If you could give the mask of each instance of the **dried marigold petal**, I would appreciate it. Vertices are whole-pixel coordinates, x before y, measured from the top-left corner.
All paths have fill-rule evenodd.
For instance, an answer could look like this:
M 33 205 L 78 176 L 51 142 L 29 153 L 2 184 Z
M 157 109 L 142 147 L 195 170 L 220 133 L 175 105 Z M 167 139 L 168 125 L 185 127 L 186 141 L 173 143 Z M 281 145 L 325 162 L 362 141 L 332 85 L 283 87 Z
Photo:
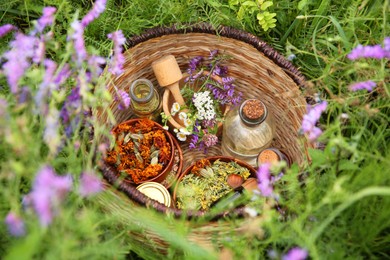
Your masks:
M 207 159 L 200 159 L 202 160 L 198 160 L 193 167 L 191 171 L 191 173 L 198 175 L 199 175 L 199 171 L 207 166 L 210 166 L 211 164 L 209 160 Z

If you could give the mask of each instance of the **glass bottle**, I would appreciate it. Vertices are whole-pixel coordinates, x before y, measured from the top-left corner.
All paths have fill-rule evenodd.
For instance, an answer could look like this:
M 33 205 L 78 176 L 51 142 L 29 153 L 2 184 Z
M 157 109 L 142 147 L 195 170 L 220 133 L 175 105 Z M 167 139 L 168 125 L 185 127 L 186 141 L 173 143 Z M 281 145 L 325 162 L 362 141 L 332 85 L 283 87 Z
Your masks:
M 274 127 L 275 129 L 273 118 L 264 103 L 257 99 L 248 99 L 243 102 L 240 107 L 236 107 L 229 111 L 226 116 L 223 127 L 222 140 L 222 155 L 231 156 L 244 161 L 255 167 L 257 164 L 257 157 L 260 151 L 270 146 L 274 136 Z
M 139 79 L 134 81 L 131 85 L 129 93 L 131 100 L 131 107 L 135 115 L 140 118 L 148 118 L 152 120 L 157 121 L 162 109 L 162 104 L 160 95 L 154 87 L 151 81 L 144 79 Z

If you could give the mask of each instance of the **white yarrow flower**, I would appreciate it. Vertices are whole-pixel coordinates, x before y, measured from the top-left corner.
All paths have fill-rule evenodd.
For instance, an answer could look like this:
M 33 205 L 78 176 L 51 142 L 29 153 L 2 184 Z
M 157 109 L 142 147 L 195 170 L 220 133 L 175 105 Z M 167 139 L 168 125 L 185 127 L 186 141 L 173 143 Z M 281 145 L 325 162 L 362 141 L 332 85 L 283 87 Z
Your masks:
M 209 91 L 205 91 L 203 92 L 199 92 L 194 94 L 193 101 L 194 104 L 197 109 L 197 118 L 200 120 L 211 120 L 215 118 L 216 114 L 214 108 L 213 100 L 211 99 Z

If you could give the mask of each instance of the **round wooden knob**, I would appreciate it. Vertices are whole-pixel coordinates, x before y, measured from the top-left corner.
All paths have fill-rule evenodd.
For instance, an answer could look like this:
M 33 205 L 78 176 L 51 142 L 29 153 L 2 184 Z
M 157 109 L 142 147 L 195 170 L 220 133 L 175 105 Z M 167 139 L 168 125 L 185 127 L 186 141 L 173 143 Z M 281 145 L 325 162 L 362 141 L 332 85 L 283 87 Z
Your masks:
M 172 55 L 167 55 L 157 60 L 152 63 L 152 68 L 160 86 L 165 87 L 173 84 L 179 81 L 182 77 L 182 73 L 179 67 L 175 57 Z

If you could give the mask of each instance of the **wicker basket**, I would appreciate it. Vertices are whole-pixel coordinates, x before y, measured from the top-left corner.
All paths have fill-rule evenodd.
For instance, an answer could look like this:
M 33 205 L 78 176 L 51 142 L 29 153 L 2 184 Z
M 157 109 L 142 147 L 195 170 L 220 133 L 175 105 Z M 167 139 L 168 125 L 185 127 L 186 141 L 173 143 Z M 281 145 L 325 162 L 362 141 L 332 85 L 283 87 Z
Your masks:
M 244 94 L 244 98 L 259 98 L 265 103 L 277 122 L 276 134 L 272 146 L 280 148 L 295 162 L 300 164 L 305 161 L 310 144 L 302 141 L 298 134 L 308 99 L 303 96 L 301 91 L 305 84 L 305 79 L 293 65 L 264 42 L 251 34 L 235 29 L 227 27 L 221 27 L 216 30 L 206 24 L 188 26 L 184 29 L 174 27 L 166 28 L 154 28 L 140 35 L 128 39 L 127 45 L 128 49 L 125 53 L 126 61 L 124 67 L 124 73 L 116 78 L 111 79 L 110 92 L 114 92 L 113 84 L 120 89 L 128 91 L 132 81 L 141 78 L 148 78 L 156 87 L 158 84 L 151 67 L 152 62 L 165 55 L 171 54 L 175 56 L 182 71 L 186 70 L 189 59 L 199 55 L 208 56 L 210 51 L 217 49 L 232 57 L 228 62 L 229 75 L 235 78 L 238 89 Z M 183 214 L 180 210 L 169 208 L 155 201 L 149 199 L 133 187 L 122 183 L 117 183 L 116 174 L 103 165 L 102 170 L 105 178 L 109 184 L 116 184 L 116 188 L 127 195 L 134 206 L 142 204 L 165 213 L 169 212 L 177 216 Z M 210 230 L 222 233 L 232 226 L 217 222 L 210 222 L 201 227 L 194 228 L 194 236 L 198 241 L 203 239 L 202 244 L 209 244 Z M 187 168 L 193 161 L 209 156 L 220 155 L 220 146 L 210 149 L 207 155 L 200 151 L 188 149 L 188 144 L 184 143 L 180 145 L 183 153 L 183 169 Z M 114 101 L 110 107 L 118 124 L 133 117 L 132 110 L 123 111 L 118 109 L 118 104 Z M 162 249 L 166 246 L 160 238 L 149 232 L 134 234 L 137 241 L 154 240 L 153 250 L 160 244 Z M 101 110 L 97 117 L 104 123 L 109 124 L 108 116 Z M 189 217 L 200 216 L 199 212 L 187 212 Z M 216 217 L 223 217 L 223 213 Z

